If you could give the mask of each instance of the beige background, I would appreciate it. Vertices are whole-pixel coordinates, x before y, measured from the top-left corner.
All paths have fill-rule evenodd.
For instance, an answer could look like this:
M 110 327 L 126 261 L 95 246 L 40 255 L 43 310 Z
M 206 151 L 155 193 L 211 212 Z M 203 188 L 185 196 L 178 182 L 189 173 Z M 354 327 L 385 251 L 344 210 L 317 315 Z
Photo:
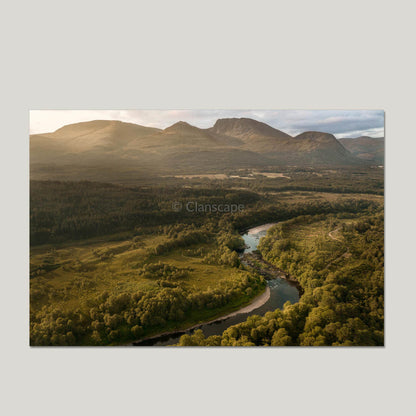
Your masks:
M 415 331 L 414 322 L 415 273 L 414 268 L 414 194 L 415 117 L 414 2 L 408 1 L 242 1 L 47 1 L 9 1 L 3 2 L 0 30 L 2 56 L 1 71 L 1 251 L 1 366 L 3 414 L 66 415 L 179 414 L 183 415 L 290 414 L 317 415 L 414 414 L 413 388 Z M 386 347 L 345 349 L 155 349 L 114 348 L 30 349 L 28 343 L 28 153 L 29 109 L 139 109 L 236 108 L 247 109 L 386 109 L 387 171 L 387 212 Z

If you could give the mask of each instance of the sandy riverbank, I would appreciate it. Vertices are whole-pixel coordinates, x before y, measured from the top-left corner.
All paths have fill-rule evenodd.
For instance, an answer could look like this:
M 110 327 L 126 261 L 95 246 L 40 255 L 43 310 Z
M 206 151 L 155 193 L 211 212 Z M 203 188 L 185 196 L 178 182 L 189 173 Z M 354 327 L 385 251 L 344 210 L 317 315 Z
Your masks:
M 176 335 L 184 334 L 188 332 L 199 328 L 204 325 L 210 324 L 224 320 L 242 313 L 248 313 L 260 307 L 266 303 L 270 298 L 271 293 L 268 285 L 264 292 L 258 296 L 248 305 L 233 312 L 223 316 L 214 319 L 210 321 L 202 322 L 182 330 L 180 330 L 162 333 L 154 336 L 135 341 L 127 345 L 132 345 L 154 339 L 164 336 L 172 336 Z
M 270 288 L 271 287 L 267 286 L 265 292 L 264 292 L 253 300 L 253 302 L 248 305 L 247 306 L 240 309 L 227 315 L 221 317 L 207 323 L 212 323 L 217 321 L 221 321 L 228 318 L 235 316 L 242 313 L 248 313 L 260 307 L 266 303 L 269 300 L 270 296 Z
M 251 235 L 260 233 L 261 232 L 266 231 L 273 226 L 277 224 L 278 223 L 267 223 L 269 224 L 265 224 L 249 229 L 247 232 L 247 234 Z

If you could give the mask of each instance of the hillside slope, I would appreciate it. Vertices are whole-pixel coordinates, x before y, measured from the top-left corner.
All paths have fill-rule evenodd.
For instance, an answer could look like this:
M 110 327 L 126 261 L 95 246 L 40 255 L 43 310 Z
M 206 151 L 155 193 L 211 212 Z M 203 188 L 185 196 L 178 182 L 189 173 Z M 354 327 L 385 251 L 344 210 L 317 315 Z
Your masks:
M 72 179 L 111 180 L 115 177 L 126 177 L 138 175 L 205 172 L 212 172 L 243 168 L 259 168 L 290 165 L 303 166 L 323 165 L 328 166 L 357 164 L 362 163 L 347 150 L 330 134 L 315 132 L 309 132 L 293 137 L 264 123 L 245 118 L 239 119 L 219 119 L 212 128 L 201 129 L 184 122 L 178 122 L 164 130 L 117 121 L 99 120 L 68 125 L 61 128 L 52 133 L 32 135 L 30 139 L 31 174 L 33 179 Z
M 362 136 L 357 138 L 351 138 L 339 139 L 340 143 L 355 156 L 361 159 L 381 164 L 384 164 L 384 150 L 385 142 L 384 138 L 374 138 L 366 136 Z

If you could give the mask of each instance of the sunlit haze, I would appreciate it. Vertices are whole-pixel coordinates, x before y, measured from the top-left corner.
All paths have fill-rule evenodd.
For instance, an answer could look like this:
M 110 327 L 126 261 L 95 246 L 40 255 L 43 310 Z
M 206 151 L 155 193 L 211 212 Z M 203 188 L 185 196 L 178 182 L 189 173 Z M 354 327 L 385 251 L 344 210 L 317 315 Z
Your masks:
M 224 118 L 242 117 L 251 118 L 268 124 L 291 135 L 295 135 L 307 131 L 320 131 L 334 134 L 337 138 L 367 136 L 376 137 L 384 137 L 384 111 L 378 110 L 31 110 L 30 115 L 30 134 L 52 132 L 65 125 L 94 120 L 117 120 L 152 127 L 165 128 L 179 121 L 185 121 L 199 128 L 210 128 L 217 119 Z

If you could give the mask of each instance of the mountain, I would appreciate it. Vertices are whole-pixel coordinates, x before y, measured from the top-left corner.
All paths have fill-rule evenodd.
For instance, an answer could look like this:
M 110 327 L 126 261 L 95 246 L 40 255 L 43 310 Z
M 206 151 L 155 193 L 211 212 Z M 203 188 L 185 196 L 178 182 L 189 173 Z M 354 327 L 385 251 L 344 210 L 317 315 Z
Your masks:
M 339 139 L 340 143 L 355 156 L 361 159 L 384 165 L 384 152 L 385 142 L 384 138 L 374 138 L 366 136 L 362 136 L 357 138 L 347 138 Z
M 332 134 L 313 131 L 308 131 L 298 135 L 293 139 L 291 151 L 304 157 L 305 163 L 314 164 L 326 164 L 329 160 L 333 164 L 347 165 L 356 163 L 356 158 L 341 144 L 337 140 Z
M 210 172 L 242 168 L 262 168 L 268 166 L 308 166 L 321 165 L 330 166 L 362 163 L 347 150 L 331 134 L 315 132 L 306 132 L 294 137 L 259 121 L 246 118 L 218 119 L 212 128 L 201 129 L 182 121 L 176 123 L 164 130 L 117 121 L 99 120 L 68 125 L 50 133 L 30 135 L 31 179 L 70 179 L 113 180 L 112 178 L 130 178 L 143 175 L 181 173 Z
M 289 138 L 292 137 L 262 122 L 248 118 L 226 118 L 222 119 L 218 119 L 212 128 L 207 129 L 215 133 L 227 135 L 233 137 L 238 137 L 244 139 L 250 139 L 254 137 L 262 137 Z
M 156 142 L 160 145 L 166 147 L 191 147 L 193 148 L 198 147 L 207 148 L 220 145 L 217 140 L 204 130 L 191 125 L 185 122 L 180 121 L 167 128 L 161 132 L 160 141 Z
M 208 129 L 209 132 L 217 137 L 225 143 L 243 148 L 247 150 L 262 154 L 268 154 L 277 151 L 287 144 L 290 140 L 291 136 L 264 123 L 252 119 L 244 118 L 230 118 L 226 119 L 219 119 L 212 128 Z
M 69 158 L 75 156 L 79 159 L 92 154 L 93 158 L 105 154 L 116 153 L 131 142 L 137 140 L 143 140 L 159 133 L 161 130 L 124 122 L 116 121 L 96 120 L 98 121 L 85 122 L 68 125 L 61 128 L 52 133 L 36 135 L 31 135 L 30 140 L 30 150 L 31 158 L 36 162 L 42 161 L 47 162 L 51 162 L 55 157 L 58 160 Z
M 238 138 L 240 141 L 240 147 L 249 150 L 266 155 L 276 163 L 283 165 L 294 165 L 339 164 L 346 165 L 356 163 L 356 159 L 339 143 L 333 135 L 319 132 L 306 132 L 294 137 L 287 134 L 264 123 L 254 120 L 246 118 L 235 118 L 231 119 L 219 119 L 209 131 L 221 138 Z

